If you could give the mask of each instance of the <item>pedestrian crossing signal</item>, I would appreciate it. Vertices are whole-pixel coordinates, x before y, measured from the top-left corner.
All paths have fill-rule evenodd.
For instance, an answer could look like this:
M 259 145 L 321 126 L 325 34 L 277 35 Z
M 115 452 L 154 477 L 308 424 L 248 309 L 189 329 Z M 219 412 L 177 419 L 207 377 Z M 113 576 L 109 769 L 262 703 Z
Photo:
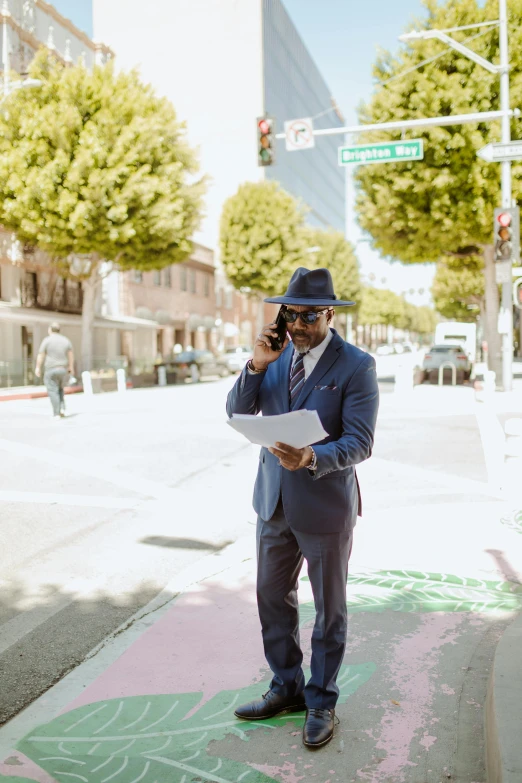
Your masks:
M 273 118 L 267 117 L 261 117 L 257 119 L 257 135 L 258 157 L 258 166 L 268 166 L 273 164 L 275 159 L 275 146 L 274 129 L 275 123 Z
M 502 209 L 495 209 L 494 218 L 494 244 L 495 262 L 501 262 L 505 261 L 517 264 L 520 256 L 520 234 L 519 211 L 518 207 Z

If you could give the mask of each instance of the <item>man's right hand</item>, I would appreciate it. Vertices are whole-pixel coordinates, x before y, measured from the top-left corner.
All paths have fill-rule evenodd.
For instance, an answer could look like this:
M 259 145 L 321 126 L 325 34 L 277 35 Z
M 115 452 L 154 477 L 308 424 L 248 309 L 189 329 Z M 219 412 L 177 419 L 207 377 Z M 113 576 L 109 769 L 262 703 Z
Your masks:
M 257 370 L 265 370 L 269 365 L 280 357 L 282 352 L 288 344 L 289 340 L 288 334 L 286 337 L 281 351 L 274 351 L 271 346 L 269 336 L 277 337 L 276 324 L 277 323 L 273 322 L 263 327 L 262 331 L 258 336 L 255 343 L 252 361 L 253 367 Z

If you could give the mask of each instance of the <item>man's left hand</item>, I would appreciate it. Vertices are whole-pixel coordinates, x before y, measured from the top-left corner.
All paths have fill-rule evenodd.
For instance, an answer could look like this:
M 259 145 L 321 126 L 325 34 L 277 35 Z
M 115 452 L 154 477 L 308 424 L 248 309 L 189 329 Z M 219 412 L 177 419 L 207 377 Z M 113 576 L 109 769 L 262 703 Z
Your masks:
M 35 371 L 35 376 L 38 378 L 40 378 L 41 374 L 41 372 L 40 368 L 36 368 Z
M 313 456 L 312 449 L 308 446 L 301 449 L 295 448 L 283 443 L 277 442 L 275 447 L 268 450 L 278 458 L 280 463 L 285 469 L 293 471 L 307 467 L 311 464 Z

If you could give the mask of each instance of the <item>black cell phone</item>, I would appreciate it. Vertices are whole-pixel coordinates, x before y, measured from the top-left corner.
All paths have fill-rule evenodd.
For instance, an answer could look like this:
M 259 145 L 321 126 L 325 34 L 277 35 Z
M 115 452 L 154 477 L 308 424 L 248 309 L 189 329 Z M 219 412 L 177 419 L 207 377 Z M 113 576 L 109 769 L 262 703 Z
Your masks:
M 281 351 L 283 348 L 287 333 L 287 327 L 286 322 L 283 316 L 284 306 L 280 308 L 277 318 L 275 322 L 276 326 L 277 336 L 275 337 L 269 337 L 269 339 L 271 346 L 274 351 Z

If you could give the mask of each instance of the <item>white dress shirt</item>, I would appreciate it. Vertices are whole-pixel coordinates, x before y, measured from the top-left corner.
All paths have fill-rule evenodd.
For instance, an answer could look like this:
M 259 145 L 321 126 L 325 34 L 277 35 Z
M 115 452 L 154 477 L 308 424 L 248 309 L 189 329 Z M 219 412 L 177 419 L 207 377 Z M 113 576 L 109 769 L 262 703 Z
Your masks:
M 330 328 L 327 335 L 323 341 L 304 356 L 303 361 L 305 373 L 305 379 L 307 379 L 312 372 L 327 347 L 333 336 L 333 333 Z M 292 361 L 292 367 L 298 355 L 298 352 L 294 350 Z

